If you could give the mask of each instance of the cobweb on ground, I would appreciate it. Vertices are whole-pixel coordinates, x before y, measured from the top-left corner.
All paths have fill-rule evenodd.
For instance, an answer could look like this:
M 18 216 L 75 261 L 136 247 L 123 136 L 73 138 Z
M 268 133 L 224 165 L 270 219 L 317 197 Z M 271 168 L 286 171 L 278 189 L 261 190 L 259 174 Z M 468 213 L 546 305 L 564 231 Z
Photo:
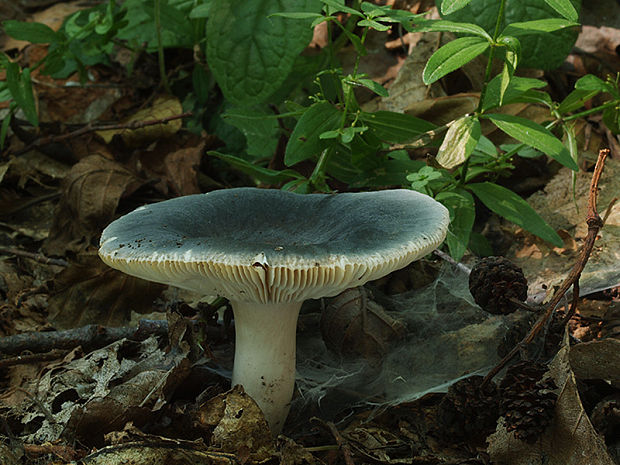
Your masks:
M 469 292 L 467 275 L 445 263 L 434 283 L 422 288 L 393 296 L 382 295 L 373 290 L 374 300 L 383 306 L 393 317 L 404 321 L 408 329 L 406 337 L 388 353 L 380 366 L 374 368 L 363 360 L 342 360 L 327 350 L 318 331 L 305 331 L 298 335 L 297 376 L 298 394 L 292 408 L 293 413 L 319 414 L 324 419 L 342 419 L 351 406 L 381 410 L 386 407 L 415 400 L 430 392 L 445 391 L 450 384 L 465 376 L 485 373 L 498 361 L 497 348 L 515 317 L 493 316 L 482 311 L 473 301 Z

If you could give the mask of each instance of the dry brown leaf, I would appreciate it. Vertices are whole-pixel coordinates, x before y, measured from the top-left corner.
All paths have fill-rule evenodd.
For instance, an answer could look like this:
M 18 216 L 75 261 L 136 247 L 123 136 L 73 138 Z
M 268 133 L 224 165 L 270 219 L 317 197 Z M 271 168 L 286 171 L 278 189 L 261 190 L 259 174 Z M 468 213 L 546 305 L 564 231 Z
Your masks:
M 54 288 L 49 300 L 49 318 L 57 328 L 62 329 L 82 326 L 88 324 L 99 324 L 109 326 L 123 326 L 131 319 L 131 312 L 144 313 L 152 311 L 153 302 L 166 286 L 136 278 L 114 270 L 103 264 L 96 254 L 78 256 L 77 260 L 59 274 L 54 283 Z
M 275 454 L 275 446 L 267 423 L 260 409 L 252 398 L 244 392 L 242 386 L 238 385 L 231 390 L 212 398 L 201 408 L 200 423 L 205 426 L 214 426 L 211 438 L 211 445 L 225 452 L 246 456 L 254 462 L 260 462 L 268 459 Z
M 114 218 L 117 206 L 122 196 L 129 195 L 145 183 L 120 164 L 99 155 L 90 155 L 74 165 L 62 183 L 63 194 L 47 241 L 44 247 L 46 252 L 51 255 L 64 255 L 67 250 L 78 251 L 84 250 L 108 223 Z
M 537 443 L 531 444 L 515 439 L 513 432 L 507 432 L 502 418 L 497 429 L 488 439 L 488 452 L 494 465 L 530 465 L 536 463 L 544 463 L 548 465 L 615 465 L 608 453 L 604 442 L 595 430 L 582 406 L 574 375 L 570 368 L 568 337 L 565 337 L 564 344 L 550 365 L 549 373 L 559 388 L 559 396 L 556 403 L 553 421 Z
M 569 356 L 571 367 L 577 378 L 586 379 L 600 379 L 609 380 L 615 383 L 620 383 L 620 340 L 612 338 L 608 338 L 601 340 L 597 340 L 578 344 L 571 347 Z
M 120 135 L 128 146 L 135 147 L 147 145 L 150 142 L 160 139 L 170 137 L 180 130 L 182 126 L 182 119 L 177 119 L 164 123 L 147 126 L 137 129 L 124 129 L 101 131 L 97 131 L 98 135 L 103 138 L 106 143 L 109 143 L 115 135 Z M 184 111 L 180 102 L 176 97 L 164 95 L 156 98 L 150 107 L 140 110 L 122 122 L 125 123 L 138 123 L 148 121 L 159 120 L 180 114 Z
M 587 233 L 587 226 L 585 219 L 591 173 L 579 172 L 576 180 L 574 201 L 572 189 L 572 171 L 563 167 L 558 174 L 549 182 L 543 191 L 533 194 L 527 201 L 555 230 L 563 230 L 573 237 L 580 248 Z M 572 247 L 558 249 L 525 231 L 518 231 L 513 245 L 506 255 L 523 269 L 529 283 L 530 294 L 544 296 L 544 287 L 550 288 L 562 281 L 573 265 L 576 252 Z M 581 294 L 586 295 L 590 293 L 617 285 L 620 281 L 620 208 L 616 206 L 601 230 L 588 263 L 580 279 Z M 599 186 L 599 195 L 598 208 L 602 217 L 613 196 L 617 196 L 620 189 L 620 162 L 613 159 L 607 159 Z

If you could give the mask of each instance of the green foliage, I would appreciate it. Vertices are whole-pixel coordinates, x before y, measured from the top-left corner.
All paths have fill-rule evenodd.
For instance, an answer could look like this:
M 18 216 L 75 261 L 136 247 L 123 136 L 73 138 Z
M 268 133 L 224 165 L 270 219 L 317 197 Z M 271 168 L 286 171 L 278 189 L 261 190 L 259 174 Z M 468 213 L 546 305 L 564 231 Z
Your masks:
M 506 2 L 505 11 L 499 29 L 512 25 L 511 29 L 504 31 L 503 35 L 519 36 L 522 50 L 522 61 L 521 66 L 533 68 L 552 69 L 559 67 L 566 56 L 570 53 L 578 35 L 578 28 L 567 26 L 577 21 L 577 11 L 582 0 L 520 0 Z M 450 14 L 441 12 L 444 18 L 455 22 L 472 23 L 480 26 L 490 34 L 494 31 L 497 19 L 500 14 L 500 0 L 471 0 L 466 6 Z M 531 24 L 522 28 L 513 24 L 528 21 L 542 20 L 546 23 L 551 25 L 550 18 L 562 16 L 563 26 L 554 28 Z M 516 28 L 521 29 L 517 34 L 513 33 Z
M 167 80 L 163 59 L 165 47 L 193 50 L 194 61 L 189 69 L 172 76 L 171 89 L 190 88 L 183 94 L 184 107 L 193 109 L 197 117 L 187 127 L 200 131 L 203 127 L 223 140 L 223 148 L 208 153 L 259 182 L 298 192 L 329 191 L 336 181 L 358 190 L 398 186 L 429 194 L 449 208 L 451 223 L 446 243 L 452 257 L 459 260 L 468 249 L 489 254 L 489 247 L 474 229 L 476 202 L 558 247 L 562 240 L 521 197 L 501 186 L 501 178 L 510 175 L 515 157 L 529 158 L 546 155 L 572 170 L 577 170 L 577 147 L 572 120 L 598 111 L 612 132 L 620 134 L 620 93 L 617 80 L 585 76 L 578 81 L 573 91 L 561 102 L 556 102 L 544 91 L 545 81 L 514 76 L 518 66 L 552 67 L 562 62 L 576 38 L 578 0 L 444 0 L 438 3 L 445 20 L 431 21 L 409 12 L 358 0 L 347 6 L 343 0 L 157 0 L 126 0 L 119 5 L 113 1 L 70 15 L 58 32 L 37 23 L 4 22 L 5 31 L 13 37 L 49 45 L 49 54 L 42 62 L 25 69 L 5 55 L 0 55 L 0 65 L 7 70 L 7 81 L 0 83 L 0 98 L 11 100 L 11 111 L 0 129 L 0 144 L 4 141 L 13 112 L 20 108 L 32 126 L 39 123 L 29 74 L 38 67 L 58 78 L 77 71 L 84 80 L 89 64 L 108 64 L 113 43 L 129 48 L 136 58 L 142 53 L 158 52 L 164 88 Z M 359 58 L 365 55 L 368 30 L 386 31 L 396 27 L 409 31 L 450 31 L 460 36 L 437 50 L 429 59 L 423 72 L 424 83 L 434 83 L 479 56 L 486 56 L 487 66 L 478 109 L 441 127 L 408 115 L 388 111 L 366 112 L 357 100 L 361 88 L 383 98 L 389 95 L 388 89 L 359 71 Z M 530 103 L 548 108 L 549 116 L 545 126 L 501 111 L 509 103 Z M 335 37 L 324 50 L 311 56 L 300 55 L 312 36 L 312 27 L 326 21 L 329 37 Z M 497 147 L 481 133 L 481 120 L 485 120 L 518 142 Z M 357 54 L 353 67 L 345 72 L 337 61 L 338 50 L 350 43 Z M 411 158 L 410 148 L 438 148 L 437 155 L 424 161 Z M 602 93 L 607 101 L 598 108 L 583 110 L 585 103 Z M 501 72 L 493 77 L 491 64 L 498 58 L 502 63 Z M 274 155 L 286 169 L 272 169 L 270 163 Z M 131 62 L 125 72 L 132 73 Z

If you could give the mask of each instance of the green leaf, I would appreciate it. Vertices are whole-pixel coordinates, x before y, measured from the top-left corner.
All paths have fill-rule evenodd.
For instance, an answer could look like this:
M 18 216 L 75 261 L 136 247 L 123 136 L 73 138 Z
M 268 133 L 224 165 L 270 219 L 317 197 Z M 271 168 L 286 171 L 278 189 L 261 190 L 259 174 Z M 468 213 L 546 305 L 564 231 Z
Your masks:
M 481 37 L 489 41 L 492 41 L 492 37 L 482 28 L 476 24 L 455 22 L 444 20 L 427 20 L 416 24 L 415 32 L 426 32 L 430 31 L 445 32 L 450 32 L 470 34 Z
M 298 121 L 291 135 L 285 151 L 285 165 L 290 166 L 317 155 L 325 148 L 325 142 L 321 141 L 320 136 L 321 134 L 331 130 L 339 130 L 342 114 L 335 107 L 326 102 L 318 102 L 309 107 L 303 114 Z
M 472 60 L 477 56 L 484 52 L 489 46 L 489 42 L 479 37 L 463 37 L 450 42 L 442 47 L 434 53 L 428 61 L 423 72 L 423 80 L 426 85 L 431 84 L 449 73 L 455 70 Z
M 304 178 L 300 174 L 293 170 L 288 169 L 281 171 L 274 170 L 259 166 L 241 158 L 235 156 L 214 151 L 209 151 L 207 155 L 214 156 L 227 162 L 232 166 L 264 183 L 271 184 L 277 183 L 293 179 L 300 179 Z
M 610 84 L 606 82 L 594 75 L 589 74 L 580 78 L 575 84 L 575 89 L 590 91 L 606 92 L 613 93 L 613 88 Z
M 583 107 L 585 103 L 600 93 L 598 90 L 591 90 L 575 89 L 561 102 L 557 109 L 557 110 L 560 115 L 564 115 Z
M 467 249 L 475 218 L 475 205 L 474 200 L 470 193 L 462 189 L 456 189 L 458 190 L 441 192 L 434 198 L 448 208 L 450 215 L 450 223 L 446 240 L 451 256 L 457 261 L 461 259 Z
M 579 23 L 559 18 L 549 18 L 523 22 L 516 22 L 508 25 L 501 34 L 503 36 L 517 36 L 541 33 L 548 33 L 558 31 L 562 29 L 573 27 L 579 27 Z
M 542 126 L 528 119 L 506 114 L 488 114 L 483 116 L 492 120 L 497 127 L 507 134 L 521 142 L 531 146 L 551 157 L 563 165 L 573 170 L 577 171 L 578 167 L 568 151 L 561 142 L 548 130 Z
M 416 117 L 401 113 L 386 111 L 379 111 L 372 113 L 361 112 L 357 118 L 370 128 L 378 138 L 384 141 L 396 143 L 403 143 L 415 138 L 428 131 L 435 129 L 436 126 L 431 123 Z
M 472 0 L 443 0 L 441 4 L 441 14 L 446 15 L 452 13 L 461 9 L 468 5 Z
M 332 14 L 336 12 L 341 12 L 348 13 L 352 15 L 360 17 L 364 17 L 362 13 L 352 8 L 348 7 L 344 5 L 344 1 L 332 0 L 321 0 L 322 3 L 330 7 L 329 14 Z
M 276 150 L 280 131 L 278 123 L 272 112 L 268 111 L 268 108 L 254 107 L 250 108 L 246 107 L 234 107 L 228 109 L 221 117 L 227 123 L 235 127 L 241 131 L 245 137 L 247 145 L 246 152 L 250 155 L 262 158 L 266 156 L 271 156 Z
M 206 18 L 209 16 L 210 12 L 213 2 L 212 0 L 206 0 L 205 3 L 200 4 L 196 6 L 191 10 L 189 14 L 189 18 L 195 19 L 202 18 Z
M 361 84 L 365 87 L 371 90 L 378 95 L 382 97 L 389 97 L 389 91 L 384 87 L 380 84 L 370 79 L 362 78 L 356 81 Z
M 57 33 L 45 24 L 33 22 L 25 22 L 13 20 L 8 20 L 3 22 L 3 25 L 5 33 L 15 39 L 27 41 L 33 43 L 48 43 L 55 42 L 58 37 Z
M 520 36 L 522 51 L 520 66 L 528 68 L 538 68 L 547 70 L 556 68 L 562 64 L 565 58 L 571 51 L 579 33 L 578 28 L 566 28 L 550 33 L 539 33 Z M 494 33 L 501 2 L 497 0 L 471 0 L 467 6 L 449 15 L 442 15 L 444 19 L 457 22 L 473 23 L 479 25 L 490 34 Z M 515 0 L 505 2 L 504 20 L 500 26 L 500 31 L 508 24 L 554 17 L 559 17 L 558 13 L 543 0 Z M 581 0 L 570 0 L 577 11 L 580 6 Z
M 378 31 L 386 31 L 390 29 L 390 26 L 385 25 L 373 20 L 365 19 L 364 20 L 360 20 L 357 24 L 357 26 L 364 27 L 368 27 L 374 29 Z
M 482 202 L 486 206 L 494 212 L 530 232 L 558 247 L 563 247 L 563 241 L 559 236 L 538 214 L 524 199 L 506 188 L 489 182 L 467 184 L 467 188 L 471 190 Z
M 12 112 L 9 112 L 3 119 L 0 131 L 0 150 L 4 149 L 4 145 L 12 117 Z
M 538 79 L 513 76 L 503 94 L 503 104 L 513 103 L 518 101 L 526 92 L 532 89 L 545 87 L 547 83 Z M 483 101 L 483 109 L 486 110 L 500 106 L 500 99 L 502 96 L 501 88 L 502 84 L 502 75 L 497 75 L 489 83 Z
M 270 17 L 273 13 L 286 12 L 318 12 L 321 4 L 312 0 L 214 0 L 207 28 L 207 60 L 212 72 L 226 99 L 239 106 L 249 106 L 262 102 L 278 89 L 291 71 L 297 56 L 309 42 L 312 36 L 309 20 L 293 20 L 280 17 Z
M 578 21 L 578 13 L 573 6 L 569 0 L 545 0 L 545 2 L 566 19 L 574 22 Z
M 30 70 L 27 68 L 20 72 L 18 63 L 9 62 L 6 68 L 7 74 L 6 73 L 7 85 L 16 104 L 23 110 L 26 117 L 33 126 L 38 126 L 38 116 L 30 76 Z
M 292 19 L 313 19 L 324 18 L 324 16 L 318 13 L 308 12 L 289 12 L 287 13 L 279 12 L 271 15 L 268 17 L 280 17 Z
M 480 124 L 477 117 L 471 116 L 465 116 L 451 123 L 442 144 L 439 149 L 436 160 L 441 166 L 447 169 L 451 169 L 463 163 L 471 154 L 478 142 L 481 133 Z
M 203 105 L 207 102 L 209 90 L 209 77 L 206 70 L 204 68 L 200 63 L 196 63 L 193 70 L 192 75 L 192 82 L 193 88 L 197 98 L 198 102 Z

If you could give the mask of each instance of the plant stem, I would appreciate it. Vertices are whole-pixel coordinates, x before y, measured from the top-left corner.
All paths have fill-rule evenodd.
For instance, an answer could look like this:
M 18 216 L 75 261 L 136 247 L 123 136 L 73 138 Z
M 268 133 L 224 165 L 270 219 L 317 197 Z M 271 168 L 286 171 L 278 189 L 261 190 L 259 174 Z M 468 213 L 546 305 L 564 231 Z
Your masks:
M 597 107 L 574 114 L 563 118 L 563 121 L 567 122 L 592 114 L 610 107 L 612 107 L 620 104 L 619 100 L 613 100 Z
M 501 0 L 497 18 L 493 35 L 493 41 L 490 48 L 487 64 L 485 72 L 484 83 L 481 90 L 478 107 L 475 114 L 480 115 L 483 111 L 482 107 L 484 99 L 491 77 L 492 67 L 496 46 L 496 40 L 500 33 L 500 29 L 503 22 L 506 0 Z M 463 185 L 465 182 L 470 158 L 468 157 L 462 166 L 459 181 L 459 185 Z
M 165 69 L 164 53 L 163 48 L 162 36 L 161 29 L 161 0 L 155 0 L 154 8 L 154 12 L 156 31 L 158 50 L 158 56 L 160 76 L 162 85 L 167 93 L 171 93 L 170 87 L 168 81 Z

